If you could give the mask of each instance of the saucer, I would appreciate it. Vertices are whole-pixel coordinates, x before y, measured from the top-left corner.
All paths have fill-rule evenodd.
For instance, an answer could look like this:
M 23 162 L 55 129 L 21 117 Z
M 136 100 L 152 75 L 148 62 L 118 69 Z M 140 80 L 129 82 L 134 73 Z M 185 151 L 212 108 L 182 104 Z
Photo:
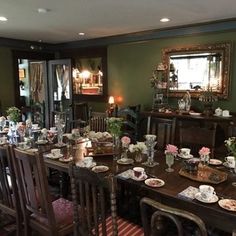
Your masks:
M 135 163 L 134 162 L 134 160 L 130 158 L 125 158 L 117 160 L 117 163 L 123 165 L 127 165 Z
M 45 144 L 49 141 L 45 140 L 39 140 L 35 142 L 37 143 L 35 144 Z
M 68 162 L 73 161 L 73 157 L 68 158 L 64 158 L 62 157 L 58 159 L 60 160 L 59 161 L 67 163 Z M 62 156 L 63 156 L 63 155 L 62 154 Z
M 189 112 L 189 115 L 196 116 L 200 116 L 201 114 L 202 113 L 194 112 Z
M 26 147 L 18 147 L 16 148 L 23 151 L 28 150 L 32 147 L 28 146 L 24 146 Z
M 89 167 L 85 166 L 83 160 L 82 162 L 78 162 L 77 161 L 76 166 L 86 168 L 92 168 L 96 166 L 96 162 L 92 162 L 92 163 Z
M 178 154 L 179 157 L 185 159 L 189 159 L 194 157 L 192 156 L 194 155 L 190 154 L 187 156 L 180 154 Z
M 51 153 L 47 153 L 49 154 L 45 154 L 44 156 L 50 159 L 58 159 L 63 157 L 63 154 L 61 154 L 57 156 L 56 156 Z
M 223 166 L 227 167 L 225 168 L 233 169 L 235 167 L 229 167 L 228 163 L 227 162 L 223 162 Z
M 143 178 L 136 178 L 138 177 L 134 176 L 134 172 L 131 176 L 131 180 L 132 179 L 136 181 L 143 181 L 147 179 L 149 177 L 145 174 L 141 177 Z
M 157 187 L 161 187 L 166 183 L 162 180 L 157 178 L 149 178 L 145 180 L 145 184 L 149 186 L 150 187 L 155 187 L 153 188 Z
M 209 162 L 210 165 L 217 165 L 215 166 L 220 165 L 222 164 L 222 161 L 217 159 L 210 159 Z
M 93 171 L 97 173 L 100 173 L 105 172 L 109 170 L 109 167 L 108 166 L 100 165 L 101 166 L 96 166 L 92 168 L 92 172 Z
M 196 192 L 195 199 L 196 199 L 201 202 L 206 203 L 214 203 L 218 201 L 219 199 L 217 195 L 213 195 L 211 198 L 211 199 L 206 200 L 205 198 L 204 200 L 201 196 L 201 194 L 199 191 L 197 194 Z

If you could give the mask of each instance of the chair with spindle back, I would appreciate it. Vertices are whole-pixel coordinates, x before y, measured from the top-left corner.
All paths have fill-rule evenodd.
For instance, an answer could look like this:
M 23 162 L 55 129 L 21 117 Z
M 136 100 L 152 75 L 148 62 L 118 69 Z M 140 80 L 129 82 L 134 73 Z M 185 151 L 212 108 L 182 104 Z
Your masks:
M 217 123 L 215 122 L 210 123 L 203 126 L 197 125 L 184 125 L 184 123 L 180 121 L 179 122 L 179 136 L 180 148 L 183 147 L 187 147 L 191 149 L 191 153 L 194 155 L 198 156 L 199 149 L 202 147 L 206 147 L 210 148 L 211 152 L 210 154 L 212 159 L 213 158 L 214 158 L 215 145 L 216 139 L 216 133 Z
M 153 134 L 157 136 L 157 148 L 163 150 L 166 146 L 168 144 L 175 144 L 175 136 L 176 124 L 176 120 L 175 118 L 171 119 L 162 118 L 149 116 L 147 122 L 147 134 Z
M 52 236 L 59 235 L 65 235 L 71 233 L 73 230 L 73 207 L 72 202 L 62 198 L 60 198 L 52 202 L 51 197 L 49 191 L 44 161 L 43 157 L 41 153 L 32 153 L 20 150 L 16 148 L 12 148 L 12 153 L 13 159 L 17 180 L 23 217 L 25 235 L 29 235 L 29 233 L 33 230 L 43 235 L 48 235 Z
M 20 212 L 21 212 L 20 208 L 19 199 L 16 181 L 14 170 L 10 153 L 10 149 L 8 145 L 3 145 L 5 146 L 0 146 L 0 211 L 5 214 L 8 215 L 13 218 L 16 223 L 16 232 L 18 236 L 22 235 L 21 234 L 22 226 L 22 220 Z
M 91 130 L 92 130 L 96 132 L 103 132 L 107 131 L 107 120 L 106 122 L 107 117 L 105 113 L 93 113 L 93 115 L 89 120 L 90 131 Z
M 74 235 L 80 235 L 85 236 L 89 235 L 94 236 L 106 236 L 117 235 L 121 236 L 128 235 L 134 235 L 139 236 L 143 235 L 142 228 L 137 225 L 131 223 L 121 218 L 116 215 L 116 186 L 114 177 L 110 175 L 104 178 L 103 174 L 98 174 L 88 169 L 75 166 L 75 164 L 71 164 L 69 170 L 71 181 L 72 197 L 74 205 Z
M 141 214 L 143 227 L 145 236 L 152 236 L 156 235 L 160 236 L 173 235 L 177 236 L 190 235 L 207 236 L 207 231 L 204 222 L 197 216 L 187 211 L 180 209 L 175 208 L 168 206 L 156 201 L 145 197 L 141 199 L 140 204 Z
M 87 102 L 78 102 L 80 103 L 76 102 L 78 103 L 74 103 L 73 109 L 74 115 L 74 120 L 79 120 L 79 119 L 83 121 L 88 122 L 88 121 L 90 117 L 90 112 L 89 107 Z

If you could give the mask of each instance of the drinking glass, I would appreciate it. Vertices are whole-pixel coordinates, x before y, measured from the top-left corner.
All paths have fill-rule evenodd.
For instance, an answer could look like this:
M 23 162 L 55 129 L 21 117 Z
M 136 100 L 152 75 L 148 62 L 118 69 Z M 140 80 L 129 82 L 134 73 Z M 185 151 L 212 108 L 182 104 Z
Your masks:
M 175 170 L 170 167 L 174 164 L 174 155 L 169 154 L 167 155 L 166 156 L 166 163 L 168 166 L 169 167 L 165 170 L 168 172 L 172 172 Z
M 119 159 L 120 145 L 120 140 L 119 136 L 115 135 L 112 136 L 113 144 L 113 160 L 117 160 Z
M 155 151 L 154 148 L 157 143 L 155 140 L 156 140 L 156 136 L 154 135 L 145 135 L 146 140 L 145 143 L 147 147 L 147 153 L 148 157 L 147 161 L 142 164 L 149 167 L 153 167 L 159 164 L 159 163 L 154 161 L 154 155 Z
M 1 119 L 0 122 L 0 131 L 3 131 L 4 127 L 5 129 L 6 123 L 6 119 Z

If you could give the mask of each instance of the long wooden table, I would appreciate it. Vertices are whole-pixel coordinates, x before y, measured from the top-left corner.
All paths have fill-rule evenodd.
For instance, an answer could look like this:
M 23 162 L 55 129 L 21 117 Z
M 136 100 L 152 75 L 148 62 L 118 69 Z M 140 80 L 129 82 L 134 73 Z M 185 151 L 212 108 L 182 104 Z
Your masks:
M 131 179 L 125 179 L 116 175 L 128 169 L 131 169 L 135 166 L 141 166 L 141 164 L 125 165 L 120 165 L 115 162 L 111 156 L 102 156 L 94 158 L 97 163 L 97 165 L 102 164 L 109 166 L 110 170 L 106 173 L 112 173 L 117 176 L 118 184 L 131 191 L 134 196 L 139 195 L 140 197 L 147 196 L 160 201 L 171 206 L 187 210 L 201 217 L 207 225 L 211 225 L 227 232 L 232 232 L 233 229 L 236 229 L 236 212 L 231 212 L 223 209 L 216 203 L 209 204 L 200 202 L 195 199 L 193 200 L 188 200 L 177 195 L 189 186 L 198 187 L 202 183 L 194 181 L 179 175 L 179 171 L 183 166 L 182 160 L 176 160 L 173 166 L 175 171 L 170 173 L 165 171 L 166 167 L 165 160 L 162 153 L 157 153 L 155 158 L 160 164 L 152 168 L 145 167 L 147 175 L 150 177 L 155 176 L 165 181 L 165 186 L 158 188 L 152 188 L 145 185 L 144 181 L 138 182 Z M 236 180 L 236 174 L 232 174 L 226 167 L 220 166 L 218 169 L 228 173 L 228 179 L 224 182 L 216 185 L 212 185 L 215 189 L 216 193 L 219 197 L 219 199 L 224 198 L 229 198 L 236 199 L 236 188 L 231 183 Z M 46 166 L 68 173 L 69 164 L 49 159 L 45 159 Z M 127 197 L 124 201 L 128 201 Z M 137 212 L 140 211 L 136 209 Z

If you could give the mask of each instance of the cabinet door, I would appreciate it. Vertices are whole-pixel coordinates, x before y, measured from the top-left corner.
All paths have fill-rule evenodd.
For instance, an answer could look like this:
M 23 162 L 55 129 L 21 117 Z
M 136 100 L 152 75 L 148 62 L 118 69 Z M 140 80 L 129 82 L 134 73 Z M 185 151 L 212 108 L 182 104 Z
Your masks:
M 48 62 L 49 70 L 49 79 L 48 83 L 49 85 L 48 89 L 49 99 L 49 110 L 50 124 L 52 124 L 52 112 L 59 111 L 63 112 L 67 112 L 70 119 L 72 118 L 71 103 L 72 105 L 72 89 L 71 72 L 72 74 L 71 67 L 71 60 L 69 59 L 63 59 L 59 60 L 52 60 Z

